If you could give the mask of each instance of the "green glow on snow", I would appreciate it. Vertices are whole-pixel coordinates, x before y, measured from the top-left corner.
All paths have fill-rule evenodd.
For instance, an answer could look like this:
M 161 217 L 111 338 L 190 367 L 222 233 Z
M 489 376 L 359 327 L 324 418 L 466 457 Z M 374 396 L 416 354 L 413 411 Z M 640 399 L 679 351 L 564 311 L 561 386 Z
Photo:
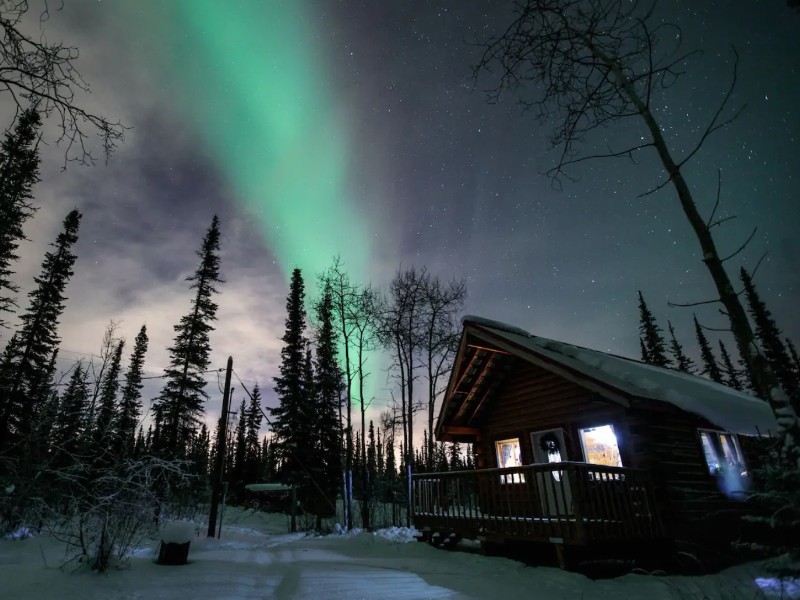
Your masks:
M 180 102 L 214 159 L 228 179 L 288 279 L 293 266 L 301 267 L 308 290 L 315 289 L 316 274 L 328 268 L 335 254 L 341 255 L 354 281 L 363 281 L 371 248 L 366 226 L 347 196 L 348 138 L 335 109 L 335 97 L 327 87 L 324 63 L 316 57 L 321 54 L 303 14 L 303 3 L 272 0 L 232 3 L 215 0 L 169 0 L 164 10 L 144 10 L 138 14 L 145 25 L 161 32 L 166 55 L 157 60 L 168 61 L 169 74 Z

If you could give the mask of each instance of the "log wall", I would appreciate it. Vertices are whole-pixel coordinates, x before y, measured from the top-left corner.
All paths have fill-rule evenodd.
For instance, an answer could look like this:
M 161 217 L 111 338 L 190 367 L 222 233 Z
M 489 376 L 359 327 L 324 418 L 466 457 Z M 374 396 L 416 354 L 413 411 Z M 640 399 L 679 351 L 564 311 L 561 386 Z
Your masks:
M 615 426 L 623 467 L 644 469 L 652 474 L 658 506 L 667 528 L 674 536 L 690 538 L 698 533 L 697 524 L 740 512 L 743 504 L 724 496 L 716 478 L 709 474 L 697 428 L 717 430 L 711 423 L 666 403 L 633 399 L 629 408 L 600 397 L 576 384 L 516 358 L 509 375 L 485 410 L 471 425 L 481 429 L 481 441 L 476 444 L 477 468 L 498 468 L 494 443 L 501 440 L 517 437 L 520 441 L 522 464 L 534 463 L 531 432 L 563 427 L 568 455 L 563 460 L 584 461 L 578 432 L 580 428 L 609 424 Z M 741 444 L 748 465 L 753 466 L 755 458 L 749 450 L 751 445 L 746 441 Z

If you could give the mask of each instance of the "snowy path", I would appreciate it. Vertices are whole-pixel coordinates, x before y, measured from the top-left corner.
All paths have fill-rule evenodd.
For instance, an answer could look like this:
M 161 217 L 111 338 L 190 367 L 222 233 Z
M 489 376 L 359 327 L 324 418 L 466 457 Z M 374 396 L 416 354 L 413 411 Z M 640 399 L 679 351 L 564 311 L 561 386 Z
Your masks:
M 287 600 L 390 599 L 478 600 L 495 598 L 537 600 L 646 598 L 650 600 L 665 600 L 679 598 L 738 599 L 779 598 L 779 594 L 765 596 L 756 584 L 755 567 L 743 567 L 703 578 L 628 576 L 614 580 L 592 581 L 582 576 L 550 568 L 532 568 L 513 561 L 460 552 L 447 552 L 417 543 L 403 543 L 394 536 L 384 537 L 367 533 L 318 537 L 268 533 L 232 526 L 223 530 L 223 540 L 196 538 L 192 542 L 187 566 L 159 566 L 152 561 L 157 544 L 142 549 L 126 568 L 101 575 L 88 572 L 62 573 L 58 568 L 62 550 L 51 538 L 41 537 L 22 541 L 0 540 L 0 598 L 4 600 L 162 600 L 201 599 L 238 600 L 261 599 Z
M 32 539 L 19 542 L 5 542 L 0 545 L 0 578 L 3 598 L 15 599 L 38 598 L 43 600 L 61 598 L 153 600 L 186 598 L 249 599 L 273 598 L 281 600 L 339 598 L 467 598 L 472 597 L 438 586 L 429 584 L 414 571 L 424 571 L 426 560 L 422 558 L 399 557 L 398 564 L 387 564 L 386 548 L 382 548 L 379 557 L 370 557 L 368 552 L 356 557 L 335 550 L 345 541 L 363 549 L 366 544 L 354 538 L 305 538 L 285 536 L 267 536 L 259 542 L 251 542 L 199 539 L 192 542 L 189 565 L 174 567 L 154 565 L 150 549 L 133 559 L 129 568 L 100 575 L 85 573 L 64 574 L 56 568 L 61 557 L 59 549 L 48 540 Z M 385 540 L 376 539 L 380 546 L 402 546 Z M 43 565 L 42 552 L 49 566 Z M 434 549 L 419 548 L 430 553 Z

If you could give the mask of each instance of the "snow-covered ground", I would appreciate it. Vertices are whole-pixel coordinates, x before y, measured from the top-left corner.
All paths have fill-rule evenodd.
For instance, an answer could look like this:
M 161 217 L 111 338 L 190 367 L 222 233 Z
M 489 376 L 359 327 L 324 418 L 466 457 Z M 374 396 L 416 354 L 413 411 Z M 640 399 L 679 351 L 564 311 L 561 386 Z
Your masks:
M 439 550 L 413 541 L 413 532 L 402 528 L 324 536 L 286 533 L 286 516 L 228 509 L 221 539 L 205 538 L 203 527 L 190 544 L 189 565 L 163 566 L 155 564 L 159 541 L 140 548 L 126 566 L 100 575 L 81 569 L 64 572 L 59 568 L 64 548 L 51 538 L 40 536 L 22 540 L 0 539 L 0 598 L 14 600 L 139 599 L 143 600 L 190 599 L 349 599 L 584 599 L 644 598 L 648 600 L 685 599 L 715 599 L 800 598 L 800 586 L 785 586 L 782 590 L 765 576 L 759 565 L 750 564 L 705 577 L 664 577 L 637 575 L 594 581 L 577 574 L 551 568 L 526 566 L 510 560 L 464 552 Z

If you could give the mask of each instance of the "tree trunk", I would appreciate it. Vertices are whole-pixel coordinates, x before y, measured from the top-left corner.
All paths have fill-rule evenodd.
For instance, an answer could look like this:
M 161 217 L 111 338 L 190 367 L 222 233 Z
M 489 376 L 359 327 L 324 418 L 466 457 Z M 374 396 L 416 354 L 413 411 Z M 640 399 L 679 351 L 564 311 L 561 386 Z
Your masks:
M 725 308 L 737 346 L 751 373 L 759 395 L 768 401 L 777 420 L 784 458 L 800 468 L 800 423 L 787 395 L 780 387 L 767 361 L 756 344 L 754 335 L 745 311 L 724 268 L 708 225 L 704 222 L 698 211 L 691 192 L 678 165 L 672 158 L 661 130 L 649 108 L 639 96 L 634 87 L 612 60 L 592 48 L 596 55 L 612 69 L 622 89 L 640 113 L 646 124 L 662 163 L 677 193 L 683 210 L 699 242 L 703 255 L 703 261 L 713 280 L 719 295 L 719 300 Z

